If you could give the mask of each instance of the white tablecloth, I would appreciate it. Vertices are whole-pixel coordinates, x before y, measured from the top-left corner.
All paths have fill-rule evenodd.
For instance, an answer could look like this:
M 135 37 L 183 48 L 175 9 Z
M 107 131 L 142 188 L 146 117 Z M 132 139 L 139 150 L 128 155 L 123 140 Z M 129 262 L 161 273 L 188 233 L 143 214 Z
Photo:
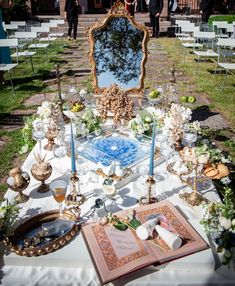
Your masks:
M 98 278 L 94 269 L 88 252 L 80 232 L 76 238 L 62 248 L 50 254 L 43 256 L 30 258 L 17 256 L 13 253 L 7 254 L 3 257 L 2 280 L 2 285 L 51 285 L 99 285 Z M 148 267 L 112 283 L 116 285 L 214 285 L 234 285 L 235 281 L 235 275 L 225 267 L 221 267 L 219 259 L 215 251 L 210 248 L 206 250 L 177 260 L 158 267 Z M 188 187 L 182 184 L 178 177 L 171 175 L 161 181 L 156 183 L 156 193 L 160 199 L 166 199 L 170 200 L 209 244 L 210 244 L 199 221 L 202 217 L 202 207 L 191 207 L 182 202 L 178 195 L 180 191 L 190 190 Z M 44 211 L 57 208 L 57 205 L 50 192 L 43 194 L 36 193 L 36 187 L 40 184 L 31 175 L 31 181 L 29 186 L 24 192 L 30 196 L 29 201 L 21 205 L 22 208 L 20 212 L 21 216 L 25 215 L 28 217 Z M 130 182 L 120 190 L 116 202 L 106 201 L 107 209 L 114 211 L 126 208 L 137 206 L 136 201 L 143 194 L 144 182 L 143 177 L 139 177 L 134 182 Z M 81 186 L 81 191 L 89 197 L 82 207 L 82 214 L 85 214 L 94 204 L 95 198 L 102 196 L 101 183 L 88 182 L 88 174 L 84 176 L 80 176 Z M 70 158 L 67 157 L 61 160 L 53 158 L 52 152 L 48 152 L 48 157 L 53 167 L 53 172 L 47 183 L 63 175 L 70 167 Z M 22 169 L 30 173 L 30 169 L 34 161 L 34 157 L 33 153 L 38 151 L 38 144 L 34 149 L 23 164 Z M 215 200 L 220 200 L 212 184 L 207 189 L 202 191 L 208 199 Z M 155 172 L 164 172 L 166 167 L 165 162 L 155 168 Z M 85 161 L 79 168 L 83 167 L 87 169 L 94 166 L 92 162 Z M 8 199 L 12 200 L 16 193 L 10 190 L 5 194 Z M 63 178 L 68 179 L 68 174 Z

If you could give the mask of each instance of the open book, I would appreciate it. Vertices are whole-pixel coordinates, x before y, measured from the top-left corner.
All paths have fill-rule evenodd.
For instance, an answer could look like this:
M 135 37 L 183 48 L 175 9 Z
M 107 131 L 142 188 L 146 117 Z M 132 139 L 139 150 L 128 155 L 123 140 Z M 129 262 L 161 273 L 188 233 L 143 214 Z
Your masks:
M 135 231 L 129 228 L 125 231 L 121 231 L 110 225 L 101 226 L 97 222 L 83 226 L 82 233 L 94 264 L 102 284 L 112 281 L 124 275 L 152 264 L 159 265 L 164 263 L 208 248 L 207 244 L 195 230 L 179 212 L 168 200 L 153 204 L 142 206 L 135 208 L 136 214 L 136 218 L 143 223 L 150 220 L 153 217 L 157 215 L 161 226 L 169 231 L 177 234 L 182 240 L 182 245 L 176 250 L 172 250 L 158 234 L 154 231 L 152 236 L 146 240 L 139 239 Z M 128 211 L 128 209 L 117 213 L 118 217 L 125 217 Z

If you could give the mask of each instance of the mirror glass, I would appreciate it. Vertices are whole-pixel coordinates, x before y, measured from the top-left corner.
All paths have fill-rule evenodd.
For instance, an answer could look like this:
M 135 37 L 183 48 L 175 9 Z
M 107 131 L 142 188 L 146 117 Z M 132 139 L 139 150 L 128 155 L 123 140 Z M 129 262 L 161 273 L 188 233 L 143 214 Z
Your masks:
M 133 26 L 129 19 L 125 17 L 111 17 L 106 24 L 106 25 L 98 29 L 93 30 L 94 44 L 94 57 L 98 88 L 104 88 L 109 87 L 115 83 L 121 88 L 124 89 L 139 88 L 141 84 L 141 65 L 144 55 L 142 48 L 142 44 L 144 37 L 144 31 L 141 30 Z

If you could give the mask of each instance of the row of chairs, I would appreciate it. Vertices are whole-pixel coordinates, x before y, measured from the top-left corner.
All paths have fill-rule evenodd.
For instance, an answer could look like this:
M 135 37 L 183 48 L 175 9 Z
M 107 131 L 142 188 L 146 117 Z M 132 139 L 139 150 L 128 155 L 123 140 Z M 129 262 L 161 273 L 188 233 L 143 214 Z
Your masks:
M 32 71 L 34 72 L 33 60 L 32 58 L 36 53 L 38 49 L 45 49 L 45 55 L 48 60 L 48 53 L 47 49 L 50 43 L 58 38 L 62 38 L 62 45 L 64 33 L 50 33 L 50 28 L 56 28 L 60 24 L 64 24 L 64 20 L 50 20 L 50 22 L 39 24 L 33 26 L 29 25 L 24 21 L 13 21 L 9 24 L 5 24 L 3 25 L 6 31 L 11 30 L 11 33 L 7 33 L 8 37 L 7 39 L 0 39 L 0 47 L 8 47 L 16 51 L 11 55 L 12 58 L 16 58 L 16 63 L 8 64 L 4 64 L 0 63 L 0 71 L 7 72 L 11 83 L 13 91 L 15 95 L 15 90 L 12 78 L 11 72 L 19 63 L 19 57 L 29 58 L 30 60 Z M 27 47 L 27 49 L 24 48 Z
M 227 29 L 223 37 L 221 37 L 221 31 L 217 29 L 213 28 L 214 31 L 202 31 L 200 26 L 197 26 L 189 21 L 179 20 L 181 21 L 176 21 L 176 31 L 175 35 L 177 40 L 181 42 L 179 53 L 181 53 L 181 49 L 184 48 L 184 62 L 186 59 L 187 49 L 193 49 L 193 52 L 197 57 L 196 75 L 198 73 L 199 65 L 201 59 L 216 59 L 216 72 L 218 67 L 222 68 L 220 70 L 225 69 L 225 76 L 223 82 L 221 86 L 221 90 L 223 90 L 228 73 L 235 70 L 235 62 L 234 64 L 235 54 L 234 50 L 235 46 L 235 33 L 229 32 L 235 29 L 235 23 L 231 25 L 233 25 L 233 29 Z M 212 27 L 226 27 L 221 25 L 214 21 Z

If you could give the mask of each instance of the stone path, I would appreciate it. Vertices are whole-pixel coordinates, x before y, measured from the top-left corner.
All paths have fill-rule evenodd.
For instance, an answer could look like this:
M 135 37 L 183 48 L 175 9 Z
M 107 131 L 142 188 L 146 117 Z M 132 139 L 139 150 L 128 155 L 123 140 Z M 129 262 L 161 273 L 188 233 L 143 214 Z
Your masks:
M 78 38 L 78 43 L 71 43 L 69 47 L 65 48 L 63 53 L 58 54 L 58 56 L 63 62 L 60 67 L 61 75 L 62 92 L 68 90 L 70 85 L 76 85 L 78 89 L 84 87 L 85 82 L 90 79 L 91 66 L 90 65 L 87 54 L 89 47 L 86 37 Z M 200 121 L 202 125 L 214 128 L 223 129 L 229 127 L 229 123 L 218 113 L 210 110 L 208 106 L 211 102 L 202 94 L 196 94 L 193 86 L 188 86 L 189 78 L 180 71 L 178 71 L 176 77 L 177 80 L 175 86 L 179 92 L 184 86 L 185 94 L 196 95 L 198 108 L 195 109 L 193 113 L 193 119 Z M 156 39 L 151 39 L 148 44 L 148 49 L 150 53 L 146 66 L 146 77 L 145 81 L 153 88 L 169 82 L 170 76 L 169 70 L 172 66 L 170 59 L 166 52 L 158 44 Z M 48 87 L 49 92 L 37 94 L 25 100 L 24 105 L 29 109 L 28 114 L 33 113 L 32 106 L 39 105 L 44 101 L 52 99 L 56 94 L 57 85 L 56 84 L 56 76 L 55 71 L 52 71 L 52 77 L 44 82 Z M 7 115 L 0 115 L 0 126 L 5 129 L 10 130 L 21 127 L 23 123 L 23 117 L 25 114 L 25 111 L 19 111 Z M 181 91 L 180 95 L 185 95 Z

